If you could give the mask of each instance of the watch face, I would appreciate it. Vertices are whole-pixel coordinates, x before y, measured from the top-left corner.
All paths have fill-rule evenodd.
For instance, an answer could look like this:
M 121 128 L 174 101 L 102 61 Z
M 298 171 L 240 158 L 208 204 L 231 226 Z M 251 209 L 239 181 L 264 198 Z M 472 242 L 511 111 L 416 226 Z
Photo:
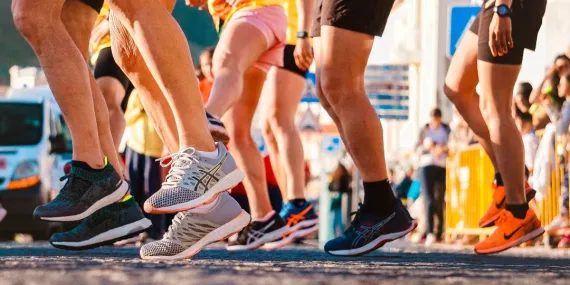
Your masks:
M 507 15 L 509 12 L 509 8 L 506 6 L 502 5 L 498 7 L 497 6 L 497 11 L 499 15 Z

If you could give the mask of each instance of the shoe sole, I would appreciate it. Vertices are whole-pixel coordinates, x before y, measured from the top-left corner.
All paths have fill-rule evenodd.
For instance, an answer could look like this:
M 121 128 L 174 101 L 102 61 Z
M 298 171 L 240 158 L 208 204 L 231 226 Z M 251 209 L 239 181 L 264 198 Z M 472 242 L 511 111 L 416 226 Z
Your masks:
M 180 253 L 176 255 L 170 256 L 145 256 L 141 254 L 141 258 L 145 260 L 162 261 L 167 261 L 188 259 L 200 252 L 203 248 L 210 244 L 223 240 L 239 232 L 250 223 L 251 219 L 249 214 L 243 210 L 241 210 L 241 213 L 235 218 L 229 222 L 214 230 L 206 235 L 196 243 L 187 249 Z
M 225 176 L 217 183 L 205 193 L 197 199 L 183 203 L 161 208 L 155 208 L 149 203 L 145 202 L 144 207 L 145 212 L 155 214 L 171 214 L 194 209 L 208 203 L 212 202 L 216 198 L 218 194 L 229 190 L 239 184 L 244 178 L 244 174 L 241 170 L 237 169 L 230 173 Z
M 242 245 L 226 246 L 227 251 L 240 251 L 253 250 L 259 248 L 265 244 L 276 240 L 283 237 L 285 235 L 291 230 L 288 226 L 285 226 L 272 232 L 266 234 L 262 237 L 251 243 L 252 244 Z
M 317 224 L 307 228 L 298 229 L 289 233 L 289 235 L 284 239 L 280 241 L 278 241 L 267 243 L 262 246 L 262 249 L 269 250 L 274 250 L 282 248 L 286 246 L 295 242 L 295 240 L 304 238 L 309 235 L 318 231 L 318 224 Z
M 91 249 L 106 245 L 112 245 L 116 242 L 134 237 L 147 230 L 152 224 L 150 220 L 144 218 L 137 221 L 105 232 L 95 236 L 87 240 L 79 242 L 58 242 L 50 241 L 50 244 L 56 248 L 75 251 Z
M 83 212 L 79 214 L 69 216 L 53 217 L 35 217 L 42 220 L 47 221 L 65 222 L 78 221 L 86 218 L 98 210 L 103 208 L 116 202 L 122 199 L 125 195 L 129 193 L 129 184 L 124 181 L 122 181 L 121 185 L 112 193 L 106 196 L 92 204 L 88 209 Z
M 413 230 L 417 227 L 417 221 L 412 221 L 411 226 L 407 229 L 403 231 L 385 235 L 380 236 L 373 241 L 359 248 L 347 250 L 343 250 L 325 251 L 329 254 L 335 256 L 361 256 L 376 250 L 381 247 L 387 243 L 403 237 Z
M 504 245 L 497 247 L 485 250 L 480 250 L 474 249 L 475 253 L 482 255 L 493 254 L 502 252 L 519 245 L 528 241 L 533 240 L 544 234 L 545 230 L 541 227 L 539 227 L 539 228 L 530 233 L 529 233 L 522 237 L 518 239 Z
M 500 215 L 498 212 L 496 215 L 484 222 L 479 224 L 479 227 L 482 228 L 486 228 L 494 226 L 497 219 L 498 219 Z M 526 196 L 527 201 L 531 201 L 535 197 L 536 193 L 536 190 L 531 190 Z

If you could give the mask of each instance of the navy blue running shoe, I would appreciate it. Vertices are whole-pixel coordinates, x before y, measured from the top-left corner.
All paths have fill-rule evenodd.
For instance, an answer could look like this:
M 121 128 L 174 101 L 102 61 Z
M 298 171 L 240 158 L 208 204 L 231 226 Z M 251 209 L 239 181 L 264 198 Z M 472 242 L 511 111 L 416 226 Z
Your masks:
M 362 212 L 360 206 L 351 225 L 343 235 L 327 242 L 324 248 L 327 253 L 337 256 L 357 256 L 366 254 L 375 250 L 381 247 L 388 242 L 398 239 L 413 231 L 417 226 L 417 222 L 411 219 L 407 210 L 399 203 L 395 203 L 394 210 L 392 213 L 386 216 L 373 216 Z

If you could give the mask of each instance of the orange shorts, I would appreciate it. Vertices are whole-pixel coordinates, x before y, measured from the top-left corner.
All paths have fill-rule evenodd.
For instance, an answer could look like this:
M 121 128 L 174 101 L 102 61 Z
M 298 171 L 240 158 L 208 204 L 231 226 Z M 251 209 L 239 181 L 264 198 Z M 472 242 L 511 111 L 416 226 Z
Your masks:
M 252 25 L 262 32 L 265 38 L 267 45 L 267 49 L 259 58 L 254 66 L 267 73 L 271 66 L 283 67 L 283 56 L 286 38 L 287 22 L 287 17 L 282 6 L 269 6 L 260 8 L 245 9 L 238 11 L 231 17 L 230 22 L 242 21 Z

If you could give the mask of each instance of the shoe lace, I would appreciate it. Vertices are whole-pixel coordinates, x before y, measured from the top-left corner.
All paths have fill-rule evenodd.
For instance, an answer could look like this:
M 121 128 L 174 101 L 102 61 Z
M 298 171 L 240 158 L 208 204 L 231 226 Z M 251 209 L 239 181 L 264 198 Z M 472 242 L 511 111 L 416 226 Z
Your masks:
M 171 224 L 166 232 L 163 236 L 164 238 L 171 239 L 176 239 L 174 233 L 178 231 L 179 228 L 181 228 L 182 222 L 182 220 L 190 213 L 180 212 L 175 215 L 175 216 L 172 220 Z
M 501 211 L 501 212 L 498 219 L 497 219 L 495 223 L 497 226 L 501 226 L 500 225 L 505 223 L 508 219 L 508 215 L 507 215 L 506 211 Z
M 181 181 L 187 169 L 191 168 L 192 164 L 199 163 L 199 157 L 194 148 L 190 147 L 176 153 L 174 153 L 156 160 L 159 162 L 162 167 L 172 166 L 165 180 L 161 185 L 165 188 L 169 188 L 176 187 L 179 181 Z
M 361 210 L 362 208 L 362 204 L 360 203 L 359 202 L 357 211 L 353 212 L 350 213 L 351 216 L 354 216 L 353 220 L 352 220 L 350 225 L 345 232 L 345 234 L 356 233 L 360 227 L 360 221 L 362 214 Z
M 57 196 L 57 197 L 73 201 L 79 199 L 80 193 L 76 192 L 78 191 L 72 191 L 76 188 L 70 186 L 75 182 L 79 182 L 80 178 L 78 181 L 76 175 L 69 173 L 59 178 L 61 179 L 58 179 L 62 182 L 67 180 L 67 181 L 63 187 L 59 192 Z

